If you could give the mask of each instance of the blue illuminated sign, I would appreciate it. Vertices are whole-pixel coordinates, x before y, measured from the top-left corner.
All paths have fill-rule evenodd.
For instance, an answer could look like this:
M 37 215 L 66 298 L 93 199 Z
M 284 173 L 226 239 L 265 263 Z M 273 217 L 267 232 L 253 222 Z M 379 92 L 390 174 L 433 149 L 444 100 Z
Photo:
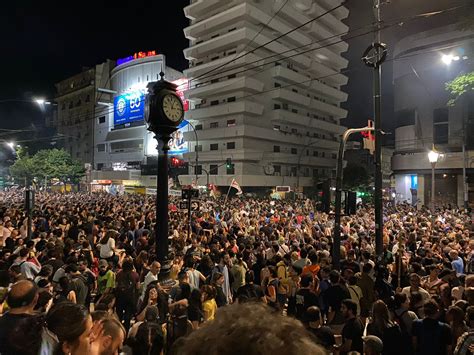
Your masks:
M 114 102 L 114 125 L 119 125 L 129 123 L 135 121 L 143 120 L 144 116 L 145 96 L 143 92 L 138 91 L 115 97 Z
M 178 130 L 172 133 L 172 137 L 169 144 L 170 148 L 168 154 L 173 155 L 177 155 L 182 154 L 188 152 L 188 146 L 187 142 L 185 142 L 184 138 L 184 134 L 187 130 L 185 129 L 188 124 L 188 121 L 184 120 L 183 120 L 181 124 L 178 126 Z

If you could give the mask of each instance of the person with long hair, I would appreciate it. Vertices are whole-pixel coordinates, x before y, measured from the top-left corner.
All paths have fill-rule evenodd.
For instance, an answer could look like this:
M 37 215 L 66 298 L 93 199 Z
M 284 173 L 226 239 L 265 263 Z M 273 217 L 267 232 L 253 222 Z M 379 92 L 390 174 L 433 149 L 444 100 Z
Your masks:
M 386 355 L 393 354 L 400 354 L 402 350 L 402 334 L 399 325 L 391 321 L 388 307 L 382 300 L 378 300 L 373 304 L 372 320 L 367 327 L 367 334 L 376 336 L 381 339 L 384 345 L 382 354 Z
M 450 326 L 452 331 L 452 335 L 453 339 L 452 344 L 457 344 L 458 338 L 464 333 L 468 330 L 468 328 L 465 322 L 465 314 L 463 310 L 459 307 L 455 306 L 451 306 L 448 310 L 446 315 L 446 319 Z
M 146 289 L 143 301 L 142 301 L 138 312 L 136 317 L 137 321 L 143 321 L 145 317 L 145 312 L 147 307 L 150 306 L 158 306 L 159 300 L 159 296 L 157 287 L 156 283 L 152 283 Z
M 216 293 L 216 302 L 218 307 L 221 307 L 226 305 L 227 303 L 227 299 L 223 290 L 223 285 L 225 281 L 224 276 L 223 274 L 217 271 L 212 275 L 211 286 L 215 287 Z
M 105 234 L 99 241 L 97 247 L 100 252 L 100 258 L 108 261 L 117 264 L 118 260 L 118 255 L 115 253 L 117 252 L 115 239 L 114 238 L 118 236 L 118 232 L 113 230 L 108 230 Z
M 192 324 L 194 329 L 198 329 L 200 324 L 204 321 L 204 314 L 202 301 L 202 295 L 199 289 L 192 290 L 189 298 L 188 309 L 188 319 Z
M 201 290 L 202 294 L 202 305 L 204 316 L 204 321 L 207 321 L 214 320 L 216 312 L 217 312 L 217 305 L 215 300 L 216 292 L 214 287 L 209 285 L 204 285 Z

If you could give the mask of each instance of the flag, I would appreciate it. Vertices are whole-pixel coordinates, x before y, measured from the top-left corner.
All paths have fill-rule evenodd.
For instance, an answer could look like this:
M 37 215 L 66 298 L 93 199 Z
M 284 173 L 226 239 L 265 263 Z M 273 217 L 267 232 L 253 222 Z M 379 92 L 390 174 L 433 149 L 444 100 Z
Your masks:
M 218 191 L 216 185 L 212 184 L 209 184 L 210 194 L 211 197 L 216 198 L 218 197 Z
M 369 131 L 365 132 L 362 132 L 363 138 L 363 145 L 364 149 L 367 149 L 371 155 L 373 155 L 375 150 L 375 136 L 373 132 L 374 131 Z M 368 127 L 373 127 L 373 122 L 372 120 L 368 120 Z
M 234 188 L 238 191 L 237 192 L 236 194 L 238 195 L 242 194 L 242 190 L 240 186 L 236 180 L 234 179 L 233 179 L 230 186 L 233 188 Z

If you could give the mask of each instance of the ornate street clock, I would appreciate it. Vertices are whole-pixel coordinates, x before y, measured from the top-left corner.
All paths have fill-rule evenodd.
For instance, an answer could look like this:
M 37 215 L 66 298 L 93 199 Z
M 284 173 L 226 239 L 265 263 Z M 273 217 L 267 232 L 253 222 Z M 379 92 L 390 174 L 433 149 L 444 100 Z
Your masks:
M 147 87 L 148 89 L 148 94 L 146 95 L 145 110 L 145 121 L 148 126 L 148 130 L 153 132 L 160 136 L 170 134 L 175 131 L 184 119 L 184 107 L 180 98 L 176 93 L 177 85 L 164 80 L 163 73 L 160 73 L 161 77 L 160 81 L 149 83 Z

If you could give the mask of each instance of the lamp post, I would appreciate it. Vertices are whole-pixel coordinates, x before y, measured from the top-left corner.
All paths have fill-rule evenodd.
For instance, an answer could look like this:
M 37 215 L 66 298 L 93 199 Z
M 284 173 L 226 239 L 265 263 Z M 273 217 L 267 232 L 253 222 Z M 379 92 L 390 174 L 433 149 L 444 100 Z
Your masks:
M 434 212 L 435 200 L 435 167 L 440 155 L 434 148 L 428 153 L 428 158 L 432 168 L 432 173 L 431 192 L 431 206 L 432 212 Z

